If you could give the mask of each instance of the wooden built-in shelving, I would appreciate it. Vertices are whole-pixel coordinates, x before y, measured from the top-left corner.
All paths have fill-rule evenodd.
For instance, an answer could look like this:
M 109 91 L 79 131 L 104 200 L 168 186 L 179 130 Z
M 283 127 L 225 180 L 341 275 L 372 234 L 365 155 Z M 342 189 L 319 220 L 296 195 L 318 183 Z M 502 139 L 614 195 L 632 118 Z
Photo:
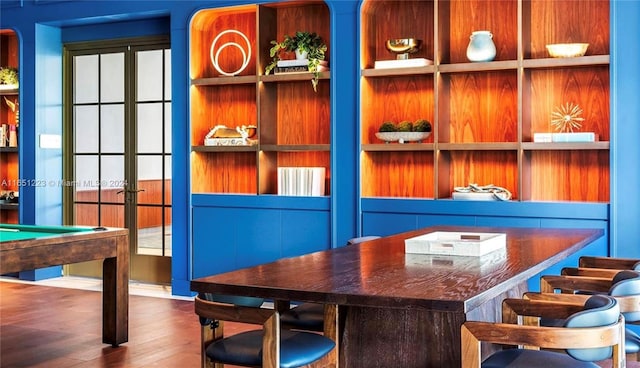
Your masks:
M 584 1 L 507 0 L 501 1 L 463 0 L 443 1 L 364 1 L 361 16 L 361 193 L 365 197 L 432 198 L 450 198 L 453 188 L 471 183 L 500 185 L 511 191 L 516 201 L 564 201 L 609 202 L 609 1 Z M 579 105 L 584 111 L 581 131 L 597 133 L 600 141 L 589 143 L 533 143 L 533 133 L 552 132 L 551 113 L 557 107 L 569 102 Z M 385 144 L 374 136 L 382 122 L 425 119 L 433 123 L 433 134 L 421 143 Z M 389 60 L 396 57 L 385 49 L 386 39 L 411 37 L 422 40 L 422 48 L 410 57 L 433 59 L 433 65 L 408 68 L 374 69 L 375 60 Z M 470 34 L 476 30 L 490 30 L 497 50 L 495 61 L 475 63 L 467 61 L 466 52 Z M 586 42 L 590 44 L 585 57 L 550 58 L 546 49 L 548 43 Z
M 311 83 L 312 73 L 296 73 L 264 75 L 264 69 L 271 59 L 269 53 L 272 39 L 281 41 L 285 34 L 292 35 L 297 31 L 316 32 L 329 47 L 325 58 L 330 61 L 330 20 L 328 7 L 321 1 L 304 1 L 254 5 L 202 10 L 195 14 L 191 26 L 190 64 L 191 84 L 191 101 L 192 193 L 277 194 L 277 168 L 285 166 L 318 166 L 326 168 L 326 195 L 330 195 L 330 128 L 331 110 L 329 85 L 330 71 L 320 73 L 317 92 L 313 90 Z M 229 29 L 235 29 L 246 35 L 251 45 L 251 58 L 246 68 L 236 76 L 225 76 L 216 71 L 210 60 L 210 45 L 218 34 Z M 245 125 L 257 125 L 257 143 L 252 146 L 203 146 L 203 140 L 209 130 L 219 123 L 231 128 Z M 236 47 L 230 47 L 220 54 L 219 62 L 224 70 L 235 71 L 242 65 L 243 55 Z M 223 42 L 236 42 L 243 46 L 247 43 L 239 35 L 230 34 Z
M 20 188 L 19 173 L 19 151 L 18 147 L 0 147 L 0 192 L 19 192 Z M 11 30 L 0 30 L 0 67 L 8 67 L 19 68 L 19 48 L 17 35 Z M 16 103 L 19 101 L 19 88 L 0 89 L 0 124 L 17 124 L 16 115 L 6 104 L 5 97 Z M 19 207 L 18 203 L 12 202 L 2 202 L 0 205 L 0 223 L 19 223 Z

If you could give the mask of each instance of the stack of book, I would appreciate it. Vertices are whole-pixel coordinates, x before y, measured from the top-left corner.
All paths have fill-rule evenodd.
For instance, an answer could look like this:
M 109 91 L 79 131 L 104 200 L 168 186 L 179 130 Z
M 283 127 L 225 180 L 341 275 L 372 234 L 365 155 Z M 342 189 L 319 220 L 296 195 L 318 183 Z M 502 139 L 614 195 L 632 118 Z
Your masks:
M 306 59 L 295 59 L 293 60 L 279 60 L 276 67 L 274 69 L 274 73 L 280 73 L 303 72 L 310 72 L 308 67 L 309 61 Z M 322 60 L 318 66 L 318 71 L 321 72 L 329 70 L 327 61 Z
M 290 196 L 325 196 L 325 167 L 278 167 L 278 194 Z

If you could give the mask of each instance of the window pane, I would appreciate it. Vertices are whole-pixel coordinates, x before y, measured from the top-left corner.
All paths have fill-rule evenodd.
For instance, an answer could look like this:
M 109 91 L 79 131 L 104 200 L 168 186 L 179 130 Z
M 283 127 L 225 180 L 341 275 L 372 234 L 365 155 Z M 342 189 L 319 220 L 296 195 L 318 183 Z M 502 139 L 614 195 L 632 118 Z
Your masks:
M 172 107 L 170 102 L 164 104 L 165 108 L 165 122 L 164 126 L 165 134 L 165 142 L 164 153 L 172 153 L 172 123 L 171 125 L 172 119 L 171 115 L 172 111 Z
M 98 102 L 98 55 L 89 55 L 85 56 L 77 56 L 73 59 L 74 65 L 74 103 L 94 103 Z
M 76 106 L 74 109 L 74 129 L 75 151 L 77 153 L 98 153 L 98 106 Z
M 99 206 L 94 204 L 75 204 L 75 225 L 94 226 L 98 226 L 98 216 Z
M 137 94 L 137 101 L 162 100 L 163 88 L 163 79 L 164 73 L 163 68 L 163 54 L 162 50 L 154 50 L 152 51 L 140 51 L 136 53 L 136 64 L 137 78 L 136 82 Z
M 162 147 L 163 143 L 162 139 L 163 127 L 163 117 L 162 115 L 163 103 L 147 103 L 145 104 L 137 104 L 137 147 L 139 153 L 162 153 Z
M 124 53 L 113 53 L 111 54 L 105 54 L 101 55 L 100 73 L 101 79 L 101 86 L 100 90 L 101 94 L 100 98 L 102 102 L 124 102 Z
M 95 198 L 97 201 L 97 195 L 95 196 L 99 181 L 98 160 L 98 155 L 94 156 L 76 156 L 75 161 L 75 180 L 76 190 L 78 191 L 77 200 L 89 200 L 87 199 L 81 199 L 81 195 L 85 198 Z M 79 193 L 82 191 L 89 191 L 89 193 Z
M 120 190 L 125 186 L 124 175 L 124 156 L 101 156 L 101 175 L 100 182 L 102 189 L 109 188 Z
M 101 148 L 102 152 L 111 153 L 124 153 L 124 105 L 103 105 L 101 108 L 101 133 L 100 137 L 101 141 Z
M 165 65 L 164 74 L 165 78 L 164 93 L 165 91 L 164 99 L 167 100 L 171 100 L 171 51 L 170 49 L 166 49 L 164 54 Z
M 138 156 L 138 185 L 137 189 L 141 192 L 138 193 L 138 203 L 157 204 L 162 204 L 163 175 L 162 171 L 163 167 L 162 156 Z
M 171 205 L 171 187 L 172 181 L 171 183 L 172 173 L 171 174 L 172 166 L 172 157 L 170 156 L 166 156 L 164 157 L 165 163 L 165 178 L 164 182 L 165 190 L 165 204 L 167 205 Z
M 137 215 L 138 217 L 138 227 L 137 254 L 155 255 L 159 256 L 163 255 L 163 247 L 165 256 L 171 256 L 171 235 L 169 226 L 163 226 L 162 219 L 163 208 L 157 207 L 139 206 Z
M 124 219 L 124 205 L 109 205 L 101 204 L 100 209 L 101 219 L 100 224 L 94 224 L 101 226 L 112 227 L 125 228 Z

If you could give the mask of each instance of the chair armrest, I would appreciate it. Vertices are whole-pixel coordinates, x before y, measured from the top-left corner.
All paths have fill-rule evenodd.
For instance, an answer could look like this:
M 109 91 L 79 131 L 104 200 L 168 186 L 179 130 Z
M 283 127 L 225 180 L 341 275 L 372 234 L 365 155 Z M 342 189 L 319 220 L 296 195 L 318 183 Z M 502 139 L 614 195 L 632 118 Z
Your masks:
M 567 292 L 571 293 L 578 290 L 586 290 L 596 292 L 608 292 L 612 284 L 612 280 L 608 278 L 597 277 L 579 276 L 553 275 L 543 275 L 540 280 L 540 292 L 553 293 L 556 289 L 560 289 L 563 292 Z
M 464 367 L 480 367 L 481 357 L 481 341 L 495 344 L 536 346 L 541 348 L 558 349 L 581 348 L 593 348 L 614 346 L 614 360 L 619 362 L 624 359 L 624 317 L 621 316 L 616 324 L 602 327 L 580 328 L 550 327 L 525 326 L 501 323 L 466 321 L 461 328 L 461 343 L 462 359 L 465 363 Z
M 539 318 L 543 317 L 557 319 L 562 319 L 566 318 L 572 314 L 584 309 L 584 302 L 578 300 L 574 301 L 550 300 L 534 300 L 528 299 L 508 298 L 503 301 L 502 310 L 503 323 L 514 324 L 518 324 L 518 316 L 529 317 L 535 317 Z
M 581 294 L 561 294 L 553 293 L 531 292 L 527 292 L 522 295 L 524 299 L 548 301 L 560 302 L 567 303 L 574 303 L 582 305 L 591 297 L 591 295 Z
M 622 258 L 607 257 L 587 256 L 582 256 L 579 260 L 579 267 L 596 268 L 614 269 L 623 270 L 632 270 L 639 262 L 640 264 L 640 259 Z
M 608 278 L 613 279 L 620 270 L 614 269 L 593 268 L 579 267 L 566 267 L 561 270 L 561 275 L 574 276 L 584 276 L 593 277 Z
M 245 323 L 262 325 L 275 313 L 274 310 L 256 307 L 250 307 L 236 306 L 231 304 L 219 303 L 205 300 L 196 295 L 194 303 L 195 312 L 199 317 L 214 320 L 219 320 Z

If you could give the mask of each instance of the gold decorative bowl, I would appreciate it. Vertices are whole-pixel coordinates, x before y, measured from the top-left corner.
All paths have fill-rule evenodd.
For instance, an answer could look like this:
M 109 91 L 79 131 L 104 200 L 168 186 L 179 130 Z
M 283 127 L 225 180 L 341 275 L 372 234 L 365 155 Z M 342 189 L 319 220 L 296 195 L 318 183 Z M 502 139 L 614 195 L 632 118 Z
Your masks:
M 419 50 L 421 44 L 420 40 L 412 38 L 403 38 L 401 39 L 390 39 L 386 41 L 386 48 L 390 51 L 397 54 L 413 53 Z
M 582 56 L 586 53 L 589 43 L 563 43 L 559 44 L 551 44 L 545 45 L 550 55 L 551 56 L 556 58 L 577 57 Z

